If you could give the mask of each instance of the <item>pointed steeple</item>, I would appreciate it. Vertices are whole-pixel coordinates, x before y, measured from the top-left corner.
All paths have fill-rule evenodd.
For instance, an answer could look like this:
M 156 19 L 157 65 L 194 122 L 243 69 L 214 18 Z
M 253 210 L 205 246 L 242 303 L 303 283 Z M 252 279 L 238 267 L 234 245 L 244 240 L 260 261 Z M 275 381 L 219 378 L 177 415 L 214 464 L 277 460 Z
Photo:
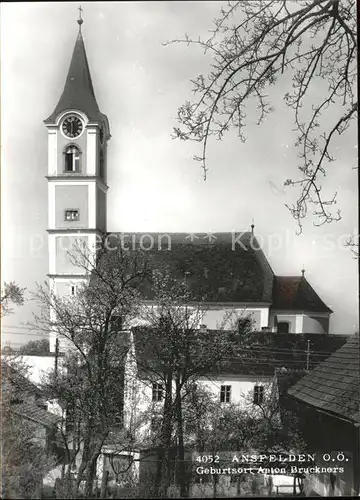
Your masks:
M 82 111 L 86 114 L 91 121 L 101 121 L 105 118 L 100 111 L 96 100 L 89 67 L 82 35 L 81 28 L 83 22 L 80 9 L 80 16 L 77 21 L 79 25 L 79 32 L 76 41 L 67 77 L 62 95 L 53 113 L 45 120 L 45 123 L 52 123 L 60 113 L 70 109 Z

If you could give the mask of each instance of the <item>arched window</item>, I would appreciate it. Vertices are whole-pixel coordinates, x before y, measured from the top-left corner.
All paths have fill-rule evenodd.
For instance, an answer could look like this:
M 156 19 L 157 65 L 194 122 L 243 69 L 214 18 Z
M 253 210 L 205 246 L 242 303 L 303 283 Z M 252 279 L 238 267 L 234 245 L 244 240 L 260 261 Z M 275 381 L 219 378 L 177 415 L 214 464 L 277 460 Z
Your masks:
M 65 158 L 64 171 L 67 172 L 80 172 L 80 157 L 81 153 L 78 147 L 74 145 L 71 145 L 66 148 L 64 152 Z

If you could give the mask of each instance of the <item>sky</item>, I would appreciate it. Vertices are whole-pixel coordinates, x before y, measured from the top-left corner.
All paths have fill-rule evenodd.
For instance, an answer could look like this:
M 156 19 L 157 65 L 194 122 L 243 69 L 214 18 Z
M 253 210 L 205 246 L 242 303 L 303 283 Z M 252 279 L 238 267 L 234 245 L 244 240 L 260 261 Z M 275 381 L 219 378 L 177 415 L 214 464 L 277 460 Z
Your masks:
M 294 146 L 293 116 L 283 103 L 283 96 L 289 89 L 290 79 L 281 79 L 270 95 L 276 110 L 260 128 L 250 108 L 246 128 L 247 142 L 243 143 L 231 132 L 221 142 L 215 141 L 210 144 L 208 162 L 208 179 L 204 181 L 200 165 L 193 160 L 193 155 L 202 153 L 197 143 L 174 140 L 171 136 L 179 106 L 192 98 L 190 79 L 209 70 L 211 61 L 199 48 L 178 44 L 164 46 L 164 42 L 185 36 L 206 36 L 220 10 L 222 2 L 92 2 L 83 4 L 83 34 L 98 105 L 109 118 L 112 137 L 108 149 L 108 231 L 220 232 L 247 231 L 254 220 L 255 231 L 274 272 L 279 275 L 299 275 L 303 267 L 308 281 L 334 313 L 331 318 L 330 333 L 350 334 L 358 329 L 358 285 L 357 262 L 344 244 L 348 237 L 356 234 L 358 202 L 357 182 L 357 132 L 354 123 L 338 142 L 336 152 L 337 162 L 331 165 L 324 183 L 324 191 L 338 191 L 338 207 L 342 212 L 342 221 L 316 228 L 311 217 L 305 222 L 303 234 L 296 235 L 297 225 L 284 205 L 296 201 L 296 189 L 282 187 L 285 179 L 297 176 L 297 152 Z M 1 4 L 2 178 L 1 200 L 2 230 L 2 281 L 13 280 L 27 289 L 25 305 L 3 321 L 3 342 L 10 342 L 15 346 L 37 337 L 28 324 L 36 307 L 30 296 L 37 282 L 44 282 L 48 269 L 47 246 L 47 131 L 43 121 L 53 110 L 62 92 L 77 34 L 78 3 L 19 2 Z M 314 93 L 314 99 L 325 90 L 320 86 Z

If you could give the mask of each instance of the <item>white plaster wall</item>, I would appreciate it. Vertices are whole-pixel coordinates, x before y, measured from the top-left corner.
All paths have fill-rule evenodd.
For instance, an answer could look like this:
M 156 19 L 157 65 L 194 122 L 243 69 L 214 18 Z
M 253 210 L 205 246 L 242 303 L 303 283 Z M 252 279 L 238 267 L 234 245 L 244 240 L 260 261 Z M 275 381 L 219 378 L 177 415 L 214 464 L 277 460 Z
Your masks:
M 247 307 L 242 305 L 240 306 L 224 306 L 215 304 L 213 305 L 204 306 L 204 311 L 194 309 L 194 319 L 193 328 L 199 327 L 202 323 L 210 330 L 223 329 L 227 330 L 232 328 L 235 320 L 238 318 L 245 317 L 249 315 L 256 321 L 254 325 L 254 330 L 261 330 L 262 327 L 268 327 L 269 315 L 269 307 Z M 144 314 L 141 314 L 140 317 L 132 321 L 131 326 L 136 326 L 146 324 L 146 310 L 156 309 L 156 306 L 149 303 L 143 305 Z
M 57 169 L 57 128 L 53 127 L 49 127 L 48 130 L 48 175 L 56 175 Z
M 254 388 L 256 384 L 264 384 L 269 391 L 274 377 L 269 376 L 249 376 L 238 374 L 240 375 L 224 375 L 221 379 L 211 380 L 203 378 L 198 380 L 197 383 L 201 384 L 215 396 L 216 400 L 220 402 L 220 395 L 221 385 L 231 385 L 231 398 L 230 403 L 235 404 L 239 404 L 250 409 L 253 405 L 252 401 Z M 131 401 L 127 400 L 125 405 L 129 408 L 131 405 L 136 406 L 136 413 L 137 417 L 136 432 L 137 438 L 141 440 L 149 436 L 151 421 L 151 412 L 161 412 L 163 407 L 163 402 L 152 403 L 152 385 L 148 382 L 137 379 L 136 400 Z M 175 384 L 173 387 L 175 397 Z M 225 407 L 227 403 L 223 403 Z
M 87 126 L 87 174 L 94 176 L 96 175 L 97 151 L 97 127 L 93 127 Z
M 265 385 L 270 383 L 273 377 L 252 376 L 240 375 L 226 376 L 225 374 L 221 379 L 215 380 L 204 380 L 198 381 L 205 387 L 216 397 L 220 403 L 220 395 L 221 385 L 231 385 L 231 403 L 245 405 L 252 401 L 253 392 L 255 384 L 261 384 Z

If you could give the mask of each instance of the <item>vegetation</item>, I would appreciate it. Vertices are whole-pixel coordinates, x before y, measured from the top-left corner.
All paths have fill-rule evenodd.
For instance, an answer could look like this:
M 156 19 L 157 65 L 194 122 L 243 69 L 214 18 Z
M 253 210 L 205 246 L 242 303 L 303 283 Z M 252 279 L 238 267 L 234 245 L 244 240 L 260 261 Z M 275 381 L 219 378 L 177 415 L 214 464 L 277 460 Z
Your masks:
M 284 102 L 293 112 L 294 119 L 295 145 L 298 151 L 300 175 L 298 179 L 286 179 L 285 185 L 299 187 L 299 194 L 294 204 L 287 207 L 297 222 L 300 232 L 311 205 L 314 209 L 315 224 L 320 225 L 340 219 L 340 211 L 334 211 L 337 193 L 327 197 L 322 190 L 322 180 L 330 171 L 329 164 L 335 161 L 336 137 L 343 134 L 357 115 L 356 81 L 357 75 L 356 3 L 351 0 L 308 0 L 293 2 L 283 0 L 230 1 L 217 18 L 208 38 L 186 38 L 173 40 L 167 43 L 184 43 L 191 46 L 198 46 L 211 56 L 211 69 L 207 75 L 199 74 L 191 82 L 195 96 L 193 102 L 187 102 L 178 109 L 178 120 L 181 126 L 174 129 L 175 138 L 200 142 L 202 146 L 202 153 L 194 158 L 202 165 L 205 178 L 208 170 L 208 143 L 213 138 L 220 140 L 231 128 L 236 131 L 241 141 L 245 141 L 244 126 L 250 121 L 245 111 L 248 104 L 255 103 L 257 107 L 257 125 L 261 125 L 275 108 L 268 95 L 270 88 L 281 85 L 286 76 L 292 77 L 292 87 L 284 93 Z
M 11 281 L 12 282 L 6 282 L 3 284 L 3 288 L 1 292 L 1 299 L 0 306 L 1 318 L 5 315 L 10 314 L 13 310 L 10 305 L 15 305 L 19 306 L 23 305 L 24 301 L 24 293 L 26 289 L 18 286 L 15 282 Z

